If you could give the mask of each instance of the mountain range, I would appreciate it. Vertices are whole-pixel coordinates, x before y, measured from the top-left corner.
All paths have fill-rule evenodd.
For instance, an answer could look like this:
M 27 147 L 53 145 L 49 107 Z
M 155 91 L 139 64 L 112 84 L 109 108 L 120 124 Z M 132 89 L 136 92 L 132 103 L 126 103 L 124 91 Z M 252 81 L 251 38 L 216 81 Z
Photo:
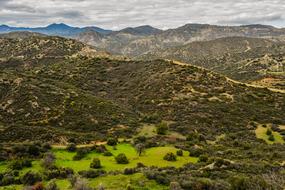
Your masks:
M 85 28 L 73 27 L 69 26 L 63 23 L 57 24 L 54 23 L 45 27 L 30 28 L 28 27 L 12 27 L 5 25 L 1 25 L 0 28 L 0 33 L 18 32 L 22 32 L 24 31 L 40 33 L 47 35 L 51 35 L 67 37 L 71 37 L 75 35 L 88 30 L 93 31 L 95 31 L 103 34 L 107 34 L 113 31 L 109 30 L 105 30 L 101 28 L 97 27 L 83 27 Z

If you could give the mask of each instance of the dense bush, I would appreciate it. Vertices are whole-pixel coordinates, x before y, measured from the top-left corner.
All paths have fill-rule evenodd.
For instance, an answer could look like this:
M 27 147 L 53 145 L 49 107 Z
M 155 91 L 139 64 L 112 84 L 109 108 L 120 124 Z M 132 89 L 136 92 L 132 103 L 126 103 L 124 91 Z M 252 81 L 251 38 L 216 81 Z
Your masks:
M 268 136 L 272 135 L 272 130 L 271 129 L 267 129 L 266 133 Z
M 183 156 L 183 150 L 177 150 L 176 155 L 179 156 Z
M 269 135 L 268 140 L 271 141 L 275 141 L 275 139 L 273 135 L 271 135 L 273 134 Z
M 78 149 L 75 156 L 74 155 L 73 160 L 76 160 L 74 161 L 79 160 L 80 160 L 84 158 L 86 155 L 87 154 L 91 151 L 87 148 L 80 148 L 82 149 Z
M 46 170 L 44 173 L 44 175 L 47 180 L 59 178 L 64 179 L 70 176 L 71 175 L 75 174 L 74 173 L 73 169 L 69 168 L 52 168 L 54 169 Z
M 175 154 L 173 153 L 167 153 L 164 157 L 163 159 L 167 161 L 176 161 L 177 159 Z
M 56 159 L 55 155 L 51 152 L 47 152 L 49 153 L 46 153 L 42 161 L 42 166 L 46 169 L 52 168 L 54 166 Z
M 97 169 L 101 168 L 102 167 L 101 164 L 100 159 L 96 158 L 95 157 L 90 165 L 90 168 Z
M 103 153 L 103 155 L 108 157 L 113 155 L 111 152 L 107 151 Z
M 118 145 L 116 144 L 118 143 L 117 139 L 113 138 L 108 138 L 107 143 L 107 145 L 112 146 Z
M 29 171 L 30 172 L 27 172 L 23 177 L 22 175 L 21 182 L 25 185 L 33 185 L 37 182 L 40 182 L 42 179 L 40 175 L 40 174 Z
M 137 172 L 136 168 L 125 168 L 123 173 L 125 174 L 123 175 L 131 175 Z
M 122 153 L 118 155 L 115 157 L 116 162 L 119 164 L 128 164 L 129 162 L 125 154 Z
M 59 188 L 55 182 L 56 181 L 51 181 L 46 185 L 45 190 L 61 190 Z
M 203 149 L 195 147 L 191 147 L 193 148 L 190 148 L 189 153 L 190 151 L 189 156 L 195 157 L 199 157 L 202 153 L 203 155 Z
M 162 123 L 156 125 L 156 130 L 157 134 L 162 135 L 166 135 L 168 130 L 168 125 L 166 123 L 162 122 Z
M 15 160 L 11 162 L 10 161 L 9 167 L 10 169 L 15 170 L 22 170 L 23 168 L 27 168 L 32 167 L 32 163 L 31 160 L 25 159 L 21 159 L 23 160 Z
M 78 174 L 83 177 L 86 178 L 94 178 L 104 175 L 106 172 L 103 170 L 88 170 L 86 171 L 79 171 Z
M 76 144 L 72 143 L 68 144 L 68 146 L 66 148 L 67 151 L 71 152 L 75 152 L 77 148 L 76 149 Z

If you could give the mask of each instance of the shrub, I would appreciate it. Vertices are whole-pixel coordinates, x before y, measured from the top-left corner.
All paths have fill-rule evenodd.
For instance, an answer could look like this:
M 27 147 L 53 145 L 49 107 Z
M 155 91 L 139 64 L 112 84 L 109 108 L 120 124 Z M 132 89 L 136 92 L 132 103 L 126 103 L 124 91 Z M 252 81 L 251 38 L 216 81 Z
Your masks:
M 103 170 L 89 170 L 85 171 L 79 171 L 78 174 L 84 178 L 95 178 L 105 174 L 106 172 Z
M 103 155 L 106 156 L 112 156 L 113 154 L 111 152 L 107 151 L 106 152 L 105 151 Z
M 125 168 L 124 171 L 124 175 L 131 175 L 137 172 L 135 168 Z
M 28 147 L 28 151 L 29 155 L 34 156 L 39 156 L 40 154 L 40 149 L 36 144 L 32 144 Z
M 275 139 L 273 135 L 272 134 L 270 135 L 269 136 L 268 140 L 271 141 L 275 141 Z
M 272 130 L 271 129 L 267 129 L 266 133 L 268 136 L 272 135 Z
M 116 162 L 119 164 L 128 164 L 129 162 L 125 154 L 122 153 L 120 154 L 119 155 L 115 157 Z
M 171 182 L 170 185 L 169 190 L 182 190 L 182 189 L 179 183 L 177 182 Z
M 96 158 L 95 157 L 90 165 L 90 168 L 98 169 L 102 167 L 101 164 L 100 159 Z
M 56 183 L 54 182 L 56 181 L 52 181 L 50 182 L 49 182 L 45 188 L 45 190 L 59 190 L 59 189 Z
M 113 138 L 109 138 L 107 141 L 107 145 L 112 146 L 113 146 L 117 145 L 117 139 Z
M 144 168 L 146 166 L 144 164 L 139 162 L 139 164 L 138 162 L 136 167 L 139 168 Z
M 183 156 L 183 150 L 178 150 L 176 153 L 177 156 Z
M 10 169 L 15 170 L 20 170 L 26 167 L 27 168 L 32 167 L 32 163 L 31 160 L 23 159 L 25 160 L 16 160 L 11 162 L 9 166 Z
M 168 130 L 168 128 L 167 124 L 162 122 L 163 123 L 161 123 L 157 125 L 156 124 L 156 128 L 157 134 L 162 135 L 166 135 Z
M 54 166 L 54 165 L 56 158 L 54 154 L 50 152 L 47 152 L 42 161 L 42 166 L 46 169 L 48 169 Z
M 90 151 L 88 149 L 82 148 L 83 149 L 78 149 L 76 154 L 73 158 L 73 160 L 80 160 L 86 156 L 86 154 Z
M 71 143 L 67 146 L 66 150 L 70 152 L 75 152 L 77 148 L 76 149 L 76 144 L 72 143 Z
M 176 161 L 177 159 L 175 154 L 173 153 L 167 153 L 164 157 L 163 159 L 167 161 Z
M 28 172 L 21 178 L 21 182 L 25 185 L 32 185 L 36 183 L 36 182 L 40 182 L 42 180 L 41 176 L 37 173 L 35 173 L 30 171 Z
M 207 162 L 208 160 L 208 156 L 206 155 L 200 155 L 199 158 L 199 162 Z
M 190 149 L 190 151 L 189 156 L 198 157 L 203 153 L 203 150 L 200 148 L 194 148 L 194 147 Z

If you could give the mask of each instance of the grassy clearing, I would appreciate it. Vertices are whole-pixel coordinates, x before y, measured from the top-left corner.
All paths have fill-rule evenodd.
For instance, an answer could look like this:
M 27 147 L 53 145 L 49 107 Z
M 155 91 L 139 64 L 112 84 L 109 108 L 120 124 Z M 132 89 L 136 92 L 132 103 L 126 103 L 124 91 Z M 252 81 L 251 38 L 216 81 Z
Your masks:
M 122 175 L 110 176 L 95 178 L 97 179 L 90 180 L 90 185 L 93 187 L 98 187 L 100 184 L 109 190 L 126 190 L 128 185 L 134 189 L 139 190 L 149 190 L 147 189 L 154 190 L 164 190 L 168 189 L 167 187 L 160 185 L 159 185 L 154 181 L 146 179 L 144 175 L 139 173 L 138 174 L 130 175 L 131 176 Z
M 152 125 L 146 124 L 139 130 L 138 135 L 139 136 L 152 137 L 156 135 L 156 129 L 155 125 Z
M 261 125 L 255 130 L 256 136 L 257 138 L 262 139 L 265 141 L 267 142 L 265 143 L 272 144 L 277 143 L 284 144 L 284 141 L 281 135 L 277 132 L 272 131 L 272 135 L 273 135 L 275 140 L 270 142 L 269 137 L 266 133 L 269 128 L 270 130 L 270 127 L 269 126 L 265 127 L 262 127 Z
M 164 155 L 169 152 L 176 153 L 177 149 L 173 147 L 156 147 L 145 150 L 147 151 L 140 157 L 138 156 L 136 150 L 129 144 L 118 144 L 115 149 L 109 146 L 106 148 L 115 156 L 108 157 L 104 156 L 100 154 L 93 152 L 87 155 L 86 157 L 79 161 L 73 161 L 73 157 L 76 153 L 71 153 L 64 150 L 59 150 L 61 149 L 54 150 L 57 160 L 56 165 L 63 167 L 68 167 L 73 169 L 76 171 L 87 170 L 90 168 L 90 164 L 93 158 L 99 158 L 104 170 L 108 171 L 117 170 L 122 170 L 126 168 L 135 167 L 140 162 L 147 166 L 151 166 L 166 167 L 166 166 L 181 167 L 185 164 L 192 162 L 193 163 L 197 163 L 198 159 L 193 157 L 189 157 L 189 152 L 184 152 L 184 157 L 178 157 L 177 162 L 170 162 L 163 160 Z M 114 157 L 121 153 L 125 153 L 129 160 L 129 164 L 121 165 L 116 163 Z
M 137 137 L 138 136 L 153 137 L 157 135 L 156 129 L 155 125 L 146 124 L 140 129 L 139 129 Z M 172 138 L 185 140 L 186 138 L 186 137 L 179 133 L 171 131 L 168 131 L 168 134 L 166 135 L 168 138 Z

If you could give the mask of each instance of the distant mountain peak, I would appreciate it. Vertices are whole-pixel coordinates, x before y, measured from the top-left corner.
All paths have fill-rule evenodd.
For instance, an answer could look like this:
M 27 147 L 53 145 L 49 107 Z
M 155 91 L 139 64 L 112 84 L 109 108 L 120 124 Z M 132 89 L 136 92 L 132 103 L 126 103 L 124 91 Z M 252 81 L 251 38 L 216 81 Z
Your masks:
M 72 28 L 72 27 L 63 23 L 58 23 L 60 24 L 56 23 L 55 23 L 48 25 L 47 28 L 55 28 L 64 29 L 68 29 Z

